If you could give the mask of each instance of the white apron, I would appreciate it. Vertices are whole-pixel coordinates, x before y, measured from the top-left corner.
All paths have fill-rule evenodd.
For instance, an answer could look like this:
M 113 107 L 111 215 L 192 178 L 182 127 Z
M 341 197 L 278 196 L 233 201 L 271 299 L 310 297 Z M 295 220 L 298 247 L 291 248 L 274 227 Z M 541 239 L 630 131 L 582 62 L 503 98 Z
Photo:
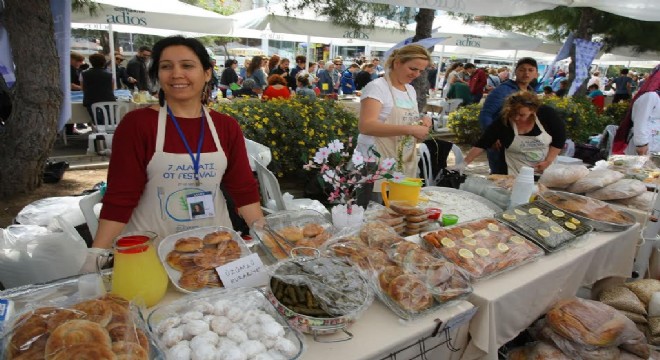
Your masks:
M 150 230 L 158 234 L 160 239 L 172 234 L 187 230 L 205 226 L 225 226 L 231 228 L 232 224 L 229 217 L 225 199 L 220 188 L 220 184 L 227 167 L 227 160 L 208 110 L 204 108 L 205 118 L 212 135 L 213 140 L 218 150 L 214 152 L 200 154 L 199 185 L 195 182 L 192 161 L 188 153 L 167 153 L 163 152 L 167 117 L 167 104 L 159 109 L 157 135 L 155 152 L 147 167 L 147 182 L 140 200 L 123 232 Z M 192 220 L 186 199 L 187 195 L 206 191 L 211 192 L 216 216 Z M 196 149 L 198 144 L 191 144 L 191 148 Z
M 514 138 L 512 143 L 505 151 L 505 158 L 507 165 L 509 175 L 517 176 L 520 168 L 523 166 L 528 166 L 532 168 L 545 159 L 549 150 L 549 147 L 552 141 L 552 136 L 545 131 L 537 117 L 534 121 L 542 133 L 537 136 L 530 136 L 520 135 L 515 122 L 511 122 L 514 133 Z
M 416 139 L 409 134 L 404 136 L 378 137 L 374 137 L 376 150 L 381 154 L 381 160 L 387 158 L 391 158 L 398 162 L 393 169 L 401 172 L 407 177 L 417 177 L 418 163 L 416 153 Z M 411 97 L 409 92 L 405 89 L 410 101 L 411 107 L 405 107 L 397 102 L 390 79 L 386 76 L 393 102 L 392 110 L 384 122 L 385 124 L 402 125 L 410 125 L 417 124 L 420 118 L 416 100 Z M 374 184 L 374 192 L 380 192 L 382 179 Z

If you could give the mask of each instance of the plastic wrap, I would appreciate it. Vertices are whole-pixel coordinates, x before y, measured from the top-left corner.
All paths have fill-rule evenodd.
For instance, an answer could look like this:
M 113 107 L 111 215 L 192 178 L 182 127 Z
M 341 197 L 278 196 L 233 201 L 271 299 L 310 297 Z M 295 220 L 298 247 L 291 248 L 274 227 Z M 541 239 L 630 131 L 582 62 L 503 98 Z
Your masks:
M 647 307 L 652 297 L 654 293 L 660 291 L 660 281 L 655 279 L 643 279 L 623 284 L 624 286 L 631 290 Z
M 565 355 L 561 350 L 554 346 L 542 341 L 526 344 L 525 346 L 512 349 L 507 355 L 507 360 L 542 360 L 546 359 L 559 360 L 573 360 Z
M 503 209 L 485 198 L 470 192 L 448 188 L 432 187 L 427 187 L 422 190 L 422 195 L 428 197 L 428 206 L 436 207 L 441 209 L 443 214 L 453 214 L 459 216 L 459 223 L 469 222 L 475 220 L 483 218 L 492 217 L 495 213 L 499 212 Z
M 630 198 L 617 200 L 613 201 L 613 203 L 619 204 L 630 208 L 639 210 L 644 211 L 649 211 L 653 204 L 654 192 L 647 191 L 641 194 Z
M 613 307 L 618 310 L 626 311 L 642 315 L 646 315 L 647 313 L 644 303 L 629 289 L 623 286 L 616 286 L 603 290 L 599 296 L 599 300 L 603 303 Z
M 392 227 L 381 221 L 373 221 L 363 225 L 359 232 L 359 236 L 362 241 L 370 247 L 383 250 L 387 250 L 393 245 L 404 240 Z
M 183 292 L 192 292 L 207 288 L 214 288 L 223 287 L 222 282 L 215 268 L 248 255 L 251 253 L 244 241 L 235 231 L 229 228 L 220 226 L 213 226 L 194 229 L 171 235 L 163 239 L 158 246 L 158 254 L 171 281 L 177 289 Z
M 493 219 L 483 219 L 428 233 L 422 237 L 434 253 L 442 256 L 467 271 L 473 279 L 481 279 L 530 261 L 544 254 L 542 249 L 517 234 L 508 226 Z
M 615 360 L 619 359 L 621 350 L 615 346 L 602 347 L 596 346 L 589 346 L 572 341 L 560 335 L 556 332 L 542 319 L 537 322 L 534 326 L 533 332 L 535 333 L 537 338 L 553 345 L 560 349 L 562 353 L 570 359 L 575 360 Z
M 551 165 L 543 171 L 543 173 L 539 180 L 539 183 L 550 188 L 555 188 L 564 189 L 589 174 L 589 171 L 585 165 L 564 165 L 555 163 Z
M 566 339 L 570 339 L 574 342 L 586 347 L 591 350 L 596 347 L 603 348 L 620 346 L 626 350 L 644 358 L 648 358 L 648 349 L 644 335 L 640 332 L 632 321 L 610 306 L 599 302 L 578 298 L 573 298 L 558 301 L 546 314 L 547 325 L 556 333 Z M 556 343 L 561 349 L 562 345 Z
M 497 219 L 508 224 L 548 252 L 554 252 L 564 247 L 569 244 L 578 237 L 591 232 L 592 227 L 567 214 L 560 210 L 552 208 L 542 203 L 536 202 L 521 205 L 503 212 L 496 215 Z
M 647 190 L 646 185 L 641 181 L 634 179 L 621 179 L 603 188 L 587 193 L 586 196 L 601 200 L 617 200 L 629 198 L 645 193 Z
M 9 359 L 68 359 L 74 354 L 79 356 L 100 359 L 113 358 L 148 359 L 155 358 L 158 351 L 154 349 L 145 330 L 145 325 L 137 314 L 137 310 L 131 307 L 128 301 L 120 297 L 110 294 L 96 299 L 90 299 L 76 303 L 66 304 L 71 298 L 58 302 L 50 302 L 42 306 L 36 305 L 18 315 L 5 339 L 5 357 Z
M 566 192 L 552 191 L 547 191 L 540 194 L 540 200 L 565 212 L 576 217 L 580 220 L 585 221 L 597 231 L 622 231 L 632 226 L 636 223 L 635 217 L 627 212 L 617 209 L 611 205 L 599 200 Z
M 168 305 L 157 307 L 148 317 L 149 330 L 166 351 L 166 359 L 200 359 L 204 358 L 239 359 L 269 358 L 278 359 L 297 359 L 302 356 L 304 349 L 303 338 L 293 329 L 286 322 L 262 293 L 254 289 L 241 288 L 228 290 L 222 289 L 210 290 L 197 294 L 187 295 Z
M 405 224 L 405 216 L 401 215 L 390 209 L 382 205 L 378 204 L 374 202 L 370 202 L 367 209 L 364 214 L 364 218 L 366 222 L 377 221 L 383 222 L 392 227 L 396 227 L 400 225 Z
M 257 236 L 260 241 L 260 245 L 271 258 L 276 261 L 289 258 L 292 249 L 297 247 L 320 248 L 331 236 L 333 229 L 332 225 L 323 214 L 313 210 L 300 210 L 296 211 L 285 211 L 279 212 L 269 215 L 254 225 L 254 229 Z
M 594 191 L 602 188 L 616 182 L 617 181 L 623 179 L 624 174 L 620 172 L 608 169 L 597 169 L 589 172 L 589 174 L 578 180 L 567 188 L 567 191 L 574 193 L 584 193 Z

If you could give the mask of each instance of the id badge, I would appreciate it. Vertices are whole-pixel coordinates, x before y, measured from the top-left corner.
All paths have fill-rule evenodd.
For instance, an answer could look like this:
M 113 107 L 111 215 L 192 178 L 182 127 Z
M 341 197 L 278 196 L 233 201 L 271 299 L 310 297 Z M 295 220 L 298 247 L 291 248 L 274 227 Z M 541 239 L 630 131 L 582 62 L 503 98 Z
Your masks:
M 191 221 L 192 220 L 210 218 L 215 216 L 215 212 L 212 193 L 210 192 L 200 192 L 187 195 L 186 199 L 188 206 Z

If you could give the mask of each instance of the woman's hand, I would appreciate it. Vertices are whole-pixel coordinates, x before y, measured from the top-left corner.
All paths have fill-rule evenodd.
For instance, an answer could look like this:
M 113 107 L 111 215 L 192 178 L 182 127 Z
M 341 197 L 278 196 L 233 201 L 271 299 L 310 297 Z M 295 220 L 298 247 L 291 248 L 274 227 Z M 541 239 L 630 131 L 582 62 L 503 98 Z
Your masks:
M 647 155 L 648 153 L 648 149 L 649 149 L 648 145 L 643 145 L 645 146 L 638 146 L 635 148 L 637 155 Z
M 544 160 L 540 162 L 534 167 L 536 173 L 541 173 L 548 167 L 553 163 L 547 160 Z
M 413 125 L 411 130 L 410 135 L 414 136 L 417 140 L 418 141 L 424 141 L 428 136 L 430 130 L 430 126 L 420 125 Z
M 419 120 L 421 121 L 421 125 L 426 126 L 430 128 L 432 125 L 432 120 L 430 116 L 426 115 L 425 115 Z

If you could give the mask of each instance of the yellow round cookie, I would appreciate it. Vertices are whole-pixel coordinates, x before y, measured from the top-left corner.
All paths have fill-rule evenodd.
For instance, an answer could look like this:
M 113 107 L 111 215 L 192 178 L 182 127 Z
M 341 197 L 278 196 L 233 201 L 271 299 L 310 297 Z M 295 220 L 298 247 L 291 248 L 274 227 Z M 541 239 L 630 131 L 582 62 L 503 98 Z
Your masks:
M 552 214 L 556 216 L 557 217 L 564 217 L 565 215 L 565 213 L 559 210 L 555 209 L 553 211 L 552 209 Z
M 580 225 L 581 224 L 580 220 L 579 220 L 575 218 L 571 218 L 570 221 L 576 225 Z
M 461 240 L 466 244 L 471 246 L 475 246 L 477 242 L 476 241 L 476 240 L 470 237 L 466 237 Z
M 487 257 L 489 254 L 490 256 L 490 251 L 488 249 L 484 248 L 477 248 L 475 251 L 476 254 L 482 257 Z
M 505 213 L 502 216 L 504 219 L 512 221 L 516 220 L 516 215 Z
M 455 242 L 452 240 L 446 237 L 442 238 L 441 241 L 440 241 L 442 245 L 448 248 L 452 248 L 455 247 Z
M 536 216 L 540 221 L 544 222 L 548 222 L 550 220 L 547 216 L 540 214 Z
M 497 245 L 497 249 L 501 252 L 503 253 L 509 251 L 509 247 L 506 244 L 502 243 L 498 243 Z
M 515 235 L 511 237 L 510 240 L 511 241 L 517 244 L 522 244 L 524 243 L 524 239 L 522 237 Z
M 467 259 L 471 259 L 474 258 L 474 255 L 470 250 L 466 249 L 460 249 L 458 253 L 459 255 L 460 256 Z
M 531 208 L 527 211 L 531 214 L 536 215 L 542 214 L 542 212 L 539 208 L 534 207 L 532 208 Z
M 576 230 L 577 228 L 577 226 L 572 222 L 568 221 L 567 220 L 564 224 L 566 228 L 570 229 L 571 230 Z
M 473 232 L 471 230 L 467 229 L 463 229 L 462 232 L 465 237 L 468 237 L 473 235 Z
M 495 232 L 499 231 L 499 227 L 495 224 L 491 223 L 489 223 L 487 227 L 488 227 L 488 229 L 494 232 Z
M 550 232 L 544 229 L 538 229 L 537 232 L 540 236 L 544 237 L 548 237 L 550 236 Z
M 554 232 L 558 233 L 562 233 L 564 231 L 563 228 L 562 228 L 558 226 L 551 226 L 550 230 L 551 229 Z
M 527 214 L 523 211 L 519 209 L 514 209 L 514 212 L 519 215 L 523 215 L 523 216 Z

